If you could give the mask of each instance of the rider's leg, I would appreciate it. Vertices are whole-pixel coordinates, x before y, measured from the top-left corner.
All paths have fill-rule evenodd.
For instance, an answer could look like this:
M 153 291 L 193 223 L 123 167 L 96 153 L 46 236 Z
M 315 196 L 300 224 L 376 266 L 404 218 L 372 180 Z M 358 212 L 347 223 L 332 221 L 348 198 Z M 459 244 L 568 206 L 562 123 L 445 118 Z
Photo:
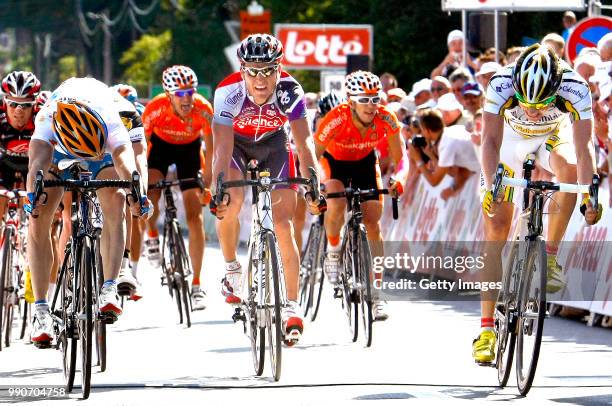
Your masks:
M 295 213 L 297 196 L 293 189 L 285 188 L 283 189 L 276 189 L 272 191 L 272 206 L 274 227 L 277 238 L 281 256 L 283 268 L 285 272 L 285 279 L 287 290 L 287 296 L 289 300 L 296 301 L 298 292 L 298 282 L 299 252 L 294 238 L 293 225 L 291 221 Z
M 300 254 L 304 248 L 303 245 L 302 233 L 304 228 L 306 216 L 306 201 L 302 196 L 298 196 L 297 201 L 297 205 L 295 215 L 293 220 L 295 237 L 296 243 Z
M 346 208 L 346 198 L 333 198 L 331 199 L 327 199 L 327 210 L 324 219 L 324 225 L 328 240 L 328 250 L 340 252 L 340 234 L 342 227 L 344 224 L 344 215 Z M 344 184 L 340 181 L 335 179 L 331 179 L 325 182 L 325 187 L 326 193 L 334 193 L 344 191 Z
M 216 225 L 217 233 L 222 253 L 226 263 L 230 263 L 236 261 L 236 254 L 240 228 L 239 219 L 239 215 L 243 205 L 244 195 L 242 188 L 232 188 L 225 191 L 230 195 L 230 200 L 227 213 L 223 219 L 217 220 Z M 234 168 L 230 168 L 228 175 L 227 180 L 236 180 L 245 179 L 240 171 Z
M 555 194 L 554 199 L 549 204 L 547 244 L 556 251 L 559 242 L 562 239 L 576 204 L 576 194 L 559 192 Z M 577 170 L 575 162 L 576 159 L 572 144 L 561 144 L 551 152 L 549 160 L 550 166 L 558 181 L 565 183 L 576 183 L 577 179 Z

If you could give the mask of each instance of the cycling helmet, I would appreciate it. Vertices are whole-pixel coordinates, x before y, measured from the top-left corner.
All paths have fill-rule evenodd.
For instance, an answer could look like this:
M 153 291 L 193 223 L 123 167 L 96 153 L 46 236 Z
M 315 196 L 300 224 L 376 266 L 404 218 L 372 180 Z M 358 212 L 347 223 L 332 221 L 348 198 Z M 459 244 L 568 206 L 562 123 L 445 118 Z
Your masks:
M 558 58 L 555 53 L 551 48 L 536 43 L 523 51 L 518 58 L 512 72 L 512 81 L 515 92 L 520 101 L 525 103 L 534 104 L 545 102 L 555 96 L 558 89 L 561 83 L 562 75 L 562 70 Z
M 241 63 L 251 62 L 270 63 L 279 63 L 283 56 L 283 47 L 280 41 L 272 35 L 266 34 L 252 34 L 243 40 L 237 50 L 237 56 Z
M 165 69 L 162 76 L 163 87 L 165 91 L 170 92 L 185 89 L 197 88 L 198 84 L 198 80 L 196 74 L 191 68 L 181 65 L 174 65 Z
M 87 159 L 99 159 L 104 153 L 104 149 L 107 136 L 107 130 L 106 125 L 98 113 L 86 105 L 77 101 L 61 102 L 58 101 L 56 111 L 53 116 L 53 128 L 56 135 L 60 147 L 68 154 L 72 156 Z
M 125 84 L 117 84 L 111 87 L 111 88 L 121 95 L 123 97 L 132 103 L 133 103 L 137 100 L 138 96 L 136 89 L 132 86 Z
M 338 95 L 335 91 L 331 91 L 319 99 L 317 109 L 319 115 L 322 116 L 326 115 L 330 111 L 335 107 L 342 103 L 344 101 L 343 98 Z
M 47 101 L 51 95 L 51 91 L 40 91 L 35 101 L 36 101 L 35 110 L 37 113 L 42 108 Z
M 348 95 L 368 94 L 369 95 L 378 95 L 382 88 L 379 78 L 371 72 L 363 71 L 355 71 L 346 76 L 345 83 L 345 88 Z
M 33 73 L 24 71 L 13 71 L 6 76 L 2 81 L 2 91 L 7 95 L 15 97 L 36 97 L 41 87 L 41 83 Z

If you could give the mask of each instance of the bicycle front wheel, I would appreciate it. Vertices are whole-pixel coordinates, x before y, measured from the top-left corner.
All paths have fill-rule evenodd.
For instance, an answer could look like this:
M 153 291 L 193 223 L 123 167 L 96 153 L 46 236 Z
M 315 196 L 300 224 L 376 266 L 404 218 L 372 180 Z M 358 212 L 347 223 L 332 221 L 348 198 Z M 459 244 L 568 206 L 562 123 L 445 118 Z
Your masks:
M 545 244 L 540 236 L 534 241 L 529 242 L 526 266 L 522 273 L 519 293 L 517 342 L 516 347 L 516 360 L 517 384 L 521 395 L 525 396 L 529 391 L 532 385 L 538 361 L 543 331 L 543 327 L 546 311 L 546 281 L 547 263 L 545 249 Z
M 12 258 L 11 242 L 12 238 L 12 228 L 6 227 L 3 234 L 2 255 L 2 267 L 0 271 L 0 351 L 2 350 L 2 346 L 5 334 L 9 324 L 7 321 L 10 306 L 9 299 L 9 289 L 10 289 Z
M 358 266 L 360 279 L 360 299 L 362 322 L 364 330 L 365 347 L 370 347 L 372 343 L 373 317 L 373 307 L 371 279 L 372 263 L 370 247 L 367 239 L 367 235 L 365 230 L 365 226 L 361 225 L 359 232 L 358 248 L 359 256 Z
M 311 314 L 311 321 L 315 321 L 320 307 L 321 300 L 325 276 L 323 271 L 324 267 L 325 250 L 327 241 L 325 230 L 323 226 L 321 226 L 320 231 L 319 245 L 317 251 L 315 265 L 313 269 L 313 287 L 312 291 L 313 301 L 313 310 Z
M 304 316 L 307 316 L 312 304 L 312 297 L 311 282 L 313 270 L 315 263 L 316 250 L 318 247 L 317 240 L 317 228 L 321 226 L 317 223 L 313 223 L 310 228 L 306 245 L 306 247 L 303 253 L 300 264 L 299 291 L 299 302 L 304 312 Z
M 80 276 L 79 297 L 77 310 L 78 320 L 78 328 L 81 352 L 82 399 L 87 399 L 89 396 L 91 385 L 92 353 L 93 311 L 93 291 L 94 291 L 92 274 L 96 271 L 92 251 L 92 245 L 89 238 L 85 237 L 82 244 L 81 253 L 79 260 L 79 268 L 77 271 Z
M 264 287 L 266 299 L 266 309 L 268 317 L 267 327 L 267 331 L 269 347 L 269 353 L 272 371 L 275 381 L 279 381 L 281 374 L 282 348 L 283 331 L 282 333 L 282 319 L 281 308 L 279 255 L 276 245 L 276 240 L 273 233 L 269 232 L 264 235 L 265 272 L 264 273 L 266 282 Z
M 343 305 L 349 324 L 349 331 L 352 342 L 356 342 L 358 337 L 358 307 L 359 309 L 358 296 L 354 287 L 355 283 L 354 276 L 357 273 L 356 268 L 357 264 L 356 249 L 353 238 L 353 232 L 349 229 L 345 234 L 345 243 L 342 249 L 342 271 L 341 278 L 343 301 Z
M 255 372 L 256 376 L 261 376 L 263 372 L 265 360 L 265 327 L 259 327 L 258 318 L 262 312 L 258 312 L 257 307 L 259 305 L 255 300 L 255 295 L 257 295 L 257 290 L 263 288 L 260 286 L 254 286 L 254 272 L 258 271 L 253 266 L 254 262 L 253 257 L 256 248 L 254 242 L 249 241 L 250 250 L 249 251 L 250 255 L 248 263 L 247 287 L 243 288 L 247 290 L 245 290 L 246 303 L 242 306 L 247 319 L 247 330 L 251 345 L 251 350 Z
M 101 372 L 105 372 L 107 363 L 106 362 L 106 333 L 107 331 L 105 322 L 98 317 L 98 305 L 94 300 L 94 309 L 97 309 L 94 313 L 95 321 L 94 327 L 96 340 L 96 349 L 98 364 Z M 94 282 L 94 286 L 96 290 L 95 298 L 99 297 L 99 292 L 102 286 L 104 278 L 103 276 L 102 261 L 101 261 L 99 240 L 96 240 L 94 249 L 96 261 L 96 278 Z M 124 297 L 122 296 L 122 301 Z

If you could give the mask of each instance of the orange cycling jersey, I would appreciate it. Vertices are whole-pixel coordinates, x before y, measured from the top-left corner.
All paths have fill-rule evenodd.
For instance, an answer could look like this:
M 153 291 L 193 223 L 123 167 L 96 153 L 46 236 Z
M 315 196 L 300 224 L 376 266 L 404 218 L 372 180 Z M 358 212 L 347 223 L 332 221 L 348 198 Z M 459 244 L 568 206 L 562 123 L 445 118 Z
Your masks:
M 213 111 L 210 103 L 202 96 L 198 94 L 194 94 L 193 99 L 193 108 L 188 118 L 184 119 L 180 118 L 175 112 L 171 104 L 169 97 L 165 94 L 160 94 L 153 99 L 148 103 L 142 116 L 146 136 L 149 137 L 154 134 L 165 142 L 173 144 L 187 144 L 192 142 L 199 138 L 202 134 L 207 135 L 211 134 L 211 124 Z
M 384 106 L 379 106 L 373 121 L 365 130 L 364 135 L 359 132 L 352 120 L 351 109 L 349 103 L 342 103 L 325 115 L 315 135 L 315 140 L 326 146 L 326 150 L 335 160 L 350 161 L 361 160 L 374 150 L 383 139 L 392 134 L 399 134 L 400 128 L 399 122 L 396 116 Z

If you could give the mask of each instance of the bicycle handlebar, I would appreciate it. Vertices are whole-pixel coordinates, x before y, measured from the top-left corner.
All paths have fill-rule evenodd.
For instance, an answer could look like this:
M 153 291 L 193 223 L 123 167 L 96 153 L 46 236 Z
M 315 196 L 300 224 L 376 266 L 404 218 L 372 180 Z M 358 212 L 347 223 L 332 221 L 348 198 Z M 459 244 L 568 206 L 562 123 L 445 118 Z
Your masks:
M 589 193 L 591 185 L 561 183 L 557 183 L 545 181 L 529 181 L 525 179 L 521 179 L 505 177 L 501 177 L 501 184 L 504 185 L 525 188 L 543 191 L 557 191 L 569 193 Z
M 337 192 L 327 193 L 325 197 L 328 199 L 339 198 L 346 197 L 344 198 L 350 199 L 355 196 L 358 196 L 359 198 L 368 197 L 378 197 L 379 195 L 383 195 L 390 194 L 389 189 L 372 189 L 364 190 L 356 189 L 348 187 L 343 192 Z M 398 211 L 398 198 L 393 196 L 392 197 L 392 205 L 393 219 L 397 220 L 399 216 Z
M 202 177 L 199 176 L 195 178 L 188 178 L 173 180 L 172 181 L 163 179 L 154 184 L 149 184 L 148 187 L 149 190 L 154 189 L 163 189 L 169 187 L 177 186 L 181 186 L 185 184 L 191 184 L 195 183 L 201 190 L 205 189 Z

